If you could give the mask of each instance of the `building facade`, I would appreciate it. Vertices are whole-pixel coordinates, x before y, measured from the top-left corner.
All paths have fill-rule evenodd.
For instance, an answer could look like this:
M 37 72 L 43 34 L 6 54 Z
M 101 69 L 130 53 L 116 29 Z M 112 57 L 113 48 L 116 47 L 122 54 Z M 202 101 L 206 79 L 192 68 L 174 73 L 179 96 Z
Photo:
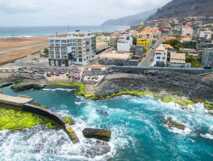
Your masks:
M 212 40 L 213 34 L 213 32 L 209 30 L 205 30 L 207 31 L 200 31 L 199 34 L 199 39 L 208 41 Z
M 164 46 L 163 44 L 160 44 L 158 48 L 156 48 L 154 55 L 154 59 L 153 66 L 166 66 L 167 64 L 167 59 L 168 51 Z
M 202 64 L 206 67 L 213 67 L 213 48 L 207 48 L 203 51 L 205 52 L 202 54 Z
M 72 64 L 86 65 L 89 61 L 93 59 L 96 54 L 96 38 L 94 34 L 90 33 L 73 32 L 65 35 L 59 35 L 54 37 L 50 37 L 48 40 L 49 48 L 49 65 L 52 66 L 68 66 Z
M 173 67 L 191 67 L 191 65 L 186 63 L 186 55 L 187 54 L 183 53 L 170 52 L 168 58 L 169 56 L 169 59 L 168 66 Z
M 137 46 L 141 46 L 145 48 L 146 49 L 147 49 L 152 45 L 152 41 L 148 39 L 137 38 L 137 43 L 136 41 Z
M 120 36 L 117 42 L 117 51 L 122 52 L 130 52 L 130 50 L 133 44 L 133 38 L 128 34 L 124 34 Z
M 192 27 L 188 25 L 183 25 L 182 28 L 182 36 L 188 36 L 192 37 L 193 36 L 193 32 L 194 32 Z

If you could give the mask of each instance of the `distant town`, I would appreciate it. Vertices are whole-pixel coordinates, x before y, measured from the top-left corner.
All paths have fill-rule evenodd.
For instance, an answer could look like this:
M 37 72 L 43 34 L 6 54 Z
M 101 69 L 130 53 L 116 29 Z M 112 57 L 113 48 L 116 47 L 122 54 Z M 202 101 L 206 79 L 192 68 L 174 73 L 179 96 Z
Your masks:
M 138 26 L 133 26 L 127 30 L 108 33 L 86 33 L 79 31 L 68 33 L 57 34 L 48 38 L 48 47 L 41 51 L 41 54 L 37 54 L 26 57 L 24 63 L 17 63 L 22 60 L 18 60 L 14 63 L 4 65 L 1 70 L 19 70 L 23 70 L 32 67 L 30 71 L 35 74 L 28 73 L 25 70 L 24 76 L 28 77 L 43 78 L 46 72 L 46 79 L 61 79 L 63 74 L 70 69 L 70 72 L 74 71 L 74 74 L 68 75 L 63 77 L 65 79 L 83 80 L 88 79 L 94 80 L 93 78 L 89 78 L 83 73 L 88 73 L 87 71 L 99 70 L 102 71 L 111 66 L 116 66 L 143 67 L 150 68 L 155 67 L 192 69 L 211 69 L 213 65 L 213 19 L 204 17 L 186 17 L 188 18 L 177 19 L 179 18 L 161 19 L 148 21 Z M 36 72 L 37 68 L 42 68 L 45 70 Z M 100 76 L 102 79 L 103 75 Z

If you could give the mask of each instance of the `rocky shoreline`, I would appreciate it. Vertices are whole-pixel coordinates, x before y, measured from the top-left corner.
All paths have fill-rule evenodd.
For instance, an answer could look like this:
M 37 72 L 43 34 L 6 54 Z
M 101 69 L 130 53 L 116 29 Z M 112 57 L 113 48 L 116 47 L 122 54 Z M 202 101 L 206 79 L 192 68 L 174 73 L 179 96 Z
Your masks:
M 80 82 L 65 82 L 61 81 L 53 82 L 48 82 L 45 80 L 34 81 L 32 80 L 23 80 L 22 83 L 15 84 L 13 87 L 16 91 L 20 90 L 31 89 L 40 89 L 46 86 L 52 88 L 75 88 L 75 94 L 84 97 L 88 99 L 96 100 L 103 99 L 109 99 L 114 97 L 123 95 L 144 96 L 152 96 L 160 100 L 165 103 L 174 102 L 182 106 L 186 106 L 194 104 L 199 102 L 203 102 L 208 110 L 213 110 L 213 73 L 205 74 L 201 74 L 185 73 L 177 71 L 168 71 L 152 70 L 136 73 L 140 71 L 134 71 L 129 71 L 123 71 L 122 70 L 120 74 L 119 71 L 108 71 L 103 81 L 96 85 L 92 85 L 92 91 L 87 88 L 88 85 Z
M 22 91 L 32 89 L 39 90 L 45 87 L 46 85 L 47 84 L 43 84 L 32 82 L 22 82 L 24 83 L 20 83 L 12 85 L 11 87 L 14 91 L 19 92 L 17 91 Z

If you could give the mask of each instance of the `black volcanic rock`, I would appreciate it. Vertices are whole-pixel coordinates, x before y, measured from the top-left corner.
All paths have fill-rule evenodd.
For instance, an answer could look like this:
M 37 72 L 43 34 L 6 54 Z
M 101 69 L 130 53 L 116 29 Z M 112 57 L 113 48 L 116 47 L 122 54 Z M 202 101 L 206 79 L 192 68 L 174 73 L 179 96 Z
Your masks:
M 173 0 L 167 4 L 156 12 L 150 19 L 168 18 L 173 17 L 179 17 L 179 18 L 191 16 L 213 16 L 213 0 Z
M 111 131 L 103 129 L 97 129 L 87 128 L 83 130 L 83 135 L 87 138 L 94 138 L 106 141 L 109 141 L 111 137 Z

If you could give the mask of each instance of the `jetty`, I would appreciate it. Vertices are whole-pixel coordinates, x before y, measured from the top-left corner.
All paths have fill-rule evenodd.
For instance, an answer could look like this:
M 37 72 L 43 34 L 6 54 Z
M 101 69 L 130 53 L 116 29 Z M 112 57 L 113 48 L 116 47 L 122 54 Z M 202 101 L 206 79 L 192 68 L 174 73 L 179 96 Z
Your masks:
M 79 140 L 75 132 L 72 128 L 71 125 L 67 124 L 63 119 L 54 113 L 37 105 L 35 105 L 31 102 L 33 102 L 33 99 L 29 97 L 21 96 L 11 96 L 0 93 L 0 102 L 1 104 L 10 105 L 11 108 L 17 109 L 25 112 L 29 112 L 37 115 L 42 116 L 49 119 L 54 121 L 58 125 L 66 132 L 73 143 L 74 144 L 78 143 L 79 141 Z M 0 107 L 1 109 L 1 105 Z

